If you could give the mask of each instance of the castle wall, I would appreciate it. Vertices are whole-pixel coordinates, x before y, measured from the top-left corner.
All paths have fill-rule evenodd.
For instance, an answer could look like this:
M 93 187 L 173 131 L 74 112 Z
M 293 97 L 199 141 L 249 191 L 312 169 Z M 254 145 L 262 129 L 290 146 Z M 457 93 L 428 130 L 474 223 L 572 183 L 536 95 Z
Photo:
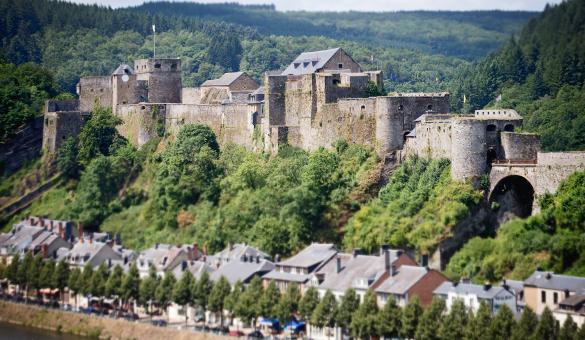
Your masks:
M 354 61 L 347 53 L 340 49 L 334 55 L 323 67 L 324 72 L 330 71 L 337 71 L 344 70 L 344 72 L 350 72 L 354 73 L 361 72 L 361 68 L 359 64 Z
M 134 70 L 138 80 L 143 80 L 148 82 L 148 102 L 153 103 L 181 103 L 182 82 L 181 73 L 181 63 L 180 59 L 170 58 L 158 58 L 156 59 L 144 59 L 135 61 Z
M 113 103 L 112 110 L 116 113 L 118 105 L 135 104 L 148 101 L 148 85 L 146 81 L 142 80 L 138 80 L 136 75 L 126 75 L 129 79 L 124 82 L 122 76 L 118 75 L 112 76 L 113 94 Z
M 535 134 L 522 133 L 502 132 L 500 134 L 502 153 L 501 159 L 512 160 L 537 160 L 537 154 L 540 150 L 540 137 Z
M 534 192 L 538 195 L 546 193 L 555 193 L 561 181 L 569 176 L 576 171 L 581 171 L 585 170 L 585 152 L 538 152 L 537 156 L 538 160 L 536 174 L 537 185 Z
M 415 131 L 417 137 L 406 137 L 405 144 L 403 151 L 404 156 L 414 155 L 418 155 L 435 159 L 440 158 L 451 158 L 452 148 L 452 140 L 451 136 L 452 128 L 451 123 L 452 115 L 433 115 L 424 117 L 423 121 L 417 123 Z
M 450 112 L 449 99 L 449 93 L 436 93 L 420 94 L 416 93 L 412 94 L 403 94 L 399 93 L 390 96 L 392 99 L 392 104 L 391 109 L 393 115 L 402 117 L 402 129 L 406 132 L 410 132 L 415 126 L 414 121 L 421 116 L 429 111 L 441 114 L 448 113 Z
M 119 105 L 117 111 L 117 116 L 121 118 L 123 122 L 118 128 L 119 133 L 127 139 L 132 144 L 140 147 L 151 139 L 163 134 L 165 130 L 165 119 L 167 112 L 167 105 L 163 104 L 142 103 L 142 104 Z
M 78 136 L 80 131 L 88 116 L 78 111 L 63 111 L 61 112 L 45 112 L 43 132 L 43 141 L 42 145 L 44 149 L 51 153 L 56 152 L 59 148 L 69 137 Z
M 113 100 L 112 95 L 113 97 L 111 78 L 110 76 L 97 76 L 93 77 L 82 77 L 77 86 L 77 90 L 80 102 L 79 109 L 83 112 L 91 112 L 96 102 L 103 107 L 112 107 Z
M 201 102 L 201 88 L 183 88 L 181 98 L 182 96 L 182 103 L 185 104 L 200 104 Z
M 289 76 L 285 86 L 285 104 L 284 125 L 291 127 L 299 127 L 301 119 L 306 118 L 311 119 L 316 111 L 316 105 L 317 99 L 315 94 L 317 83 L 316 78 L 314 74 L 306 74 L 308 75 L 293 76 Z

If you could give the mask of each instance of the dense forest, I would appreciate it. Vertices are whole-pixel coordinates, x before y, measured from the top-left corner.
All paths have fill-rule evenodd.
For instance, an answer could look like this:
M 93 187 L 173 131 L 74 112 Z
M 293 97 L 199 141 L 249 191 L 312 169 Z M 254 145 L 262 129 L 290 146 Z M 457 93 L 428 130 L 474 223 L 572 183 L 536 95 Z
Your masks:
M 524 127 L 526 131 L 537 132 L 542 135 L 542 145 L 545 150 L 581 150 L 585 149 L 585 19 L 585 2 L 575 0 L 564 2 L 556 6 L 546 8 L 543 13 L 529 22 L 517 38 L 513 38 L 499 50 L 480 62 L 467 67 L 451 84 L 455 109 L 466 111 L 486 107 L 514 108 L 525 116 Z M 467 105 L 463 104 L 464 94 L 468 101 Z

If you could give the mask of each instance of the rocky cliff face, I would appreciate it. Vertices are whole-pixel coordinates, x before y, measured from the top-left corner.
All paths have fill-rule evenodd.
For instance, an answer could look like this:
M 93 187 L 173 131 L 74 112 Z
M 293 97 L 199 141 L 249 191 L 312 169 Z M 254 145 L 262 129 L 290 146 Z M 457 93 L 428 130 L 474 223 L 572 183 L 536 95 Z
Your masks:
M 38 117 L 28 123 L 8 142 L 0 145 L 0 174 L 8 175 L 17 171 L 27 162 L 39 157 L 41 153 L 43 130 L 43 117 Z

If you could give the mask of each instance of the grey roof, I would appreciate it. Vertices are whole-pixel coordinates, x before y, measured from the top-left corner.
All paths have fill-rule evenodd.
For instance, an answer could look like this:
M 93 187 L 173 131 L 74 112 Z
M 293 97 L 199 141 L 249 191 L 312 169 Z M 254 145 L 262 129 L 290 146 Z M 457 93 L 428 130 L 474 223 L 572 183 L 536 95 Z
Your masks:
M 524 283 L 523 281 L 515 280 L 504 280 L 506 281 L 501 284 L 504 285 L 508 285 L 512 291 L 513 291 L 516 293 L 520 292 L 524 290 Z
M 231 260 L 242 260 L 244 256 L 250 258 L 254 258 L 259 257 L 263 259 L 268 259 L 271 257 L 269 255 L 256 248 L 251 246 L 244 243 L 240 243 L 238 244 L 230 245 L 218 253 L 214 254 L 214 258 L 220 261 L 228 262 Z
M 327 244 L 313 243 L 294 256 L 278 263 L 276 265 L 298 267 L 307 268 L 312 267 L 326 261 L 338 253 L 333 244 Z
M 314 73 L 323 68 L 328 61 L 341 49 L 339 48 L 332 49 L 318 51 L 308 52 L 304 52 L 299 55 L 282 73 L 282 75 L 297 75 Z
M 104 248 L 109 247 L 106 243 L 94 241 L 91 242 L 87 241 L 79 242 L 74 244 L 68 255 L 69 258 L 77 262 L 77 259 L 84 259 L 83 263 L 90 261 Z M 109 257 L 113 260 L 117 259 L 121 259 L 120 254 L 113 251 L 110 253 L 116 255 L 116 256 Z
M 416 137 L 416 128 L 413 128 L 412 131 L 411 131 L 405 136 L 408 137 L 414 137 L 412 138 Z
M 40 227 L 27 226 L 23 225 L 18 225 L 13 228 L 11 233 L 8 234 L 11 236 L 4 240 L 0 246 L 8 248 L 13 248 L 13 250 L 21 250 L 26 247 L 40 234 L 44 231 L 44 228 Z
M 228 262 L 221 266 L 211 274 L 211 279 L 215 281 L 219 280 L 223 276 L 229 281 L 231 285 L 234 285 L 237 281 L 246 282 L 254 275 L 262 275 L 274 269 L 274 265 L 272 262 L 265 260 L 260 260 L 259 262 L 253 261 L 249 261 L 245 262 L 236 260 L 234 261 Z
M 186 246 L 178 246 L 166 244 L 157 244 L 152 247 L 145 250 L 139 254 L 137 258 L 139 263 L 139 267 L 143 267 L 148 268 L 153 264 L 157 270 L 161 270 L 163 271 L 172 268 L 167 268 L 182 252 L 187 251 Z
M 281 272 L 274 270 L 273 270 L 263 276 L 264 279 L 280 281 L 287 281 L 292 282 L 303 283 L 307 281 L 312 276 L 309 274 L 297 274 L 291 273 Z
M 577 294 L 576 295 L 572 295 L 569 297 L 565 299 L 560 302 L 560 305 L 571 306 L 576 307 L 585 304 L 585 295 Z
M 213 273 L 214 269 L 208 265 L 204 262 L 200 261 L 185 261 L 186 268 L 181 264 L 175 267 L 172 271 L 173 274 L 177 280 L 180 280 L 185 270 L 189 270 L 193 274 L 194 278 L 198 279 L 204 271 L 209 273 Z
M 401 295 L 406 293 L 409 289 L 427 274 L 428 272 L 427 268 L 423 267 L 406 265 L 403 265 L 396 270 L 394 275 L 387 278 L 380 284 L 376 290 L 376 292 Z
M 116 68 L 112 74 L 113 75 L 124 75 L 124 74 L 128 75 L 132 75 L 133 73 L 133 68 L 126 64 L 122 64 Z
M 449 282 L 443 282 L 439 287 L 435 289 L 433 293 L 439 295 L 446 295 L 449 293 L 453 293 L 459 295 L 476 295 L 480 299 L 492 299 L 496 296 L 502 293 L 505 293 L 513 295 L 513 293 L 500 286 L 492 286 L 488 288 L 490 289 L 485 289 L 484 285 L 481 285 L 469 283 L 460 283 L 456 284 Z
M 382 275 L 386 272 L 384 256 L 358 255 L 355 257 L 351 254 L 338 254 L 316 272 L 319 274 L 324 274 L 324 281 L 317 287 L 323 289 L 328 289 L 333 291 L 344 292 L 349 288 L 363 288 L 356 285 L 356 279 L 367 279 L 368 285 L 365 289 L 369 288 L 373 284 L 379 280 Z M 389 250 L 390 259 L 390 263 L 395 262 L 399 256 L 397 250 Z M 337 262 L 336 258 L 340 258 L 341 262 L 341 271 L 337 274 Z
M 250 94 L 252 95 L 263 95 L 264 93 L 264 86 L 259 86 L 255 91 Z
M 580 292 L 585 290 L 585 277 L 579 277 L 555 274 L 551 272 L 535 271 L 529 278 L 524 281 L 524 286 L 532 286 L 540 288 L 556 290 L 566 290 L 574 292 Z
M 230 73 L 224 73 L 220 78 L 206 81 L 201 85 L 202 87 L 209 86 L 229 86 L 241 76 L 246 73 L 244 72 L 232 72 Z

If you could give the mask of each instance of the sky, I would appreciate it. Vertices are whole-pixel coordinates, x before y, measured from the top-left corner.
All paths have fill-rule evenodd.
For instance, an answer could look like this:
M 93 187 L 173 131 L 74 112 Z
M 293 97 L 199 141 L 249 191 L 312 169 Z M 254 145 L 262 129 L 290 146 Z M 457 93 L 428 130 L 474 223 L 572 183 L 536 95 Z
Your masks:
M 270 3 L 275 4 L 278 10 L 286 11 L 290 10 L 329 11 L 333 10 L 338 11 L 356 10 L 357 11 L 387 11 L 410 10 L 486 10 L 490 9 L 513 10 L 521 10 L 542 11 L 547 3 L 553 4 L 562 2 L 562 0 L 201 0 L 196 2 L 209 3 L 238 2 L 244 4 L 263 4 Z M 141 4 L 145 0 L 68 0 L 79 3 L 96 3 L 113 7 L 122 7 Z

